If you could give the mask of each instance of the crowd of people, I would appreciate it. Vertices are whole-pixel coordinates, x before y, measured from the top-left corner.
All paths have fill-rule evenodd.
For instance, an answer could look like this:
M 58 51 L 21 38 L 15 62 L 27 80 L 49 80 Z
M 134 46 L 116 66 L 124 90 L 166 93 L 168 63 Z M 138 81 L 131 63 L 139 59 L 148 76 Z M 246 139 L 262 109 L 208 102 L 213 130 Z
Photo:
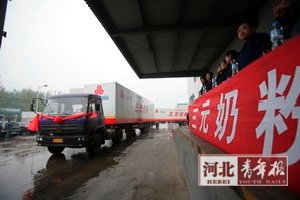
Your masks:
M 201 95 L 206 92 L 232 77 L 235 74 L 243 69 L 249 64 L 267 53 L 283 43 L 290 38 L 300 33 L 300 0 L 277 0 L 273 8 L 274 20 L 270 34 L 256 32 L 256 28 L 258 27 L 258 21 L 252 18 L 245 19 L 239 24 L 237 32 L 238 38 L 244 42 L 242 48 L 239 52 L 233 49 L 227 50 L 224 59 L 217 67 L 216 73 L 208 72 L 203 76 L 199 77 L 202 85 L 199 95 Z

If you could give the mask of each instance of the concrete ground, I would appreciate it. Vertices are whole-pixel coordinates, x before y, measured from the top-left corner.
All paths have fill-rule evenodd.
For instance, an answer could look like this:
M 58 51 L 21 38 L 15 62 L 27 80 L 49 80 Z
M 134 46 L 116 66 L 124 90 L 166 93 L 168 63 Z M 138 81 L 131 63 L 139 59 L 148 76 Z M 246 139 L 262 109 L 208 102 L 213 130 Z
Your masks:
M 65 149 L 62 155 L 56 156 L 51 155 L 45 147 L 39 147 L 35 145 L 35 137 L 17 137 L 0 141 L 0 199 L 87 199 L 109 199 L 118 200 L 169 199 L 181 200 L 190 199 L 186 186 L 180 163 L 179 162 L 174 142 L 174 137 L 170 127 L 166 127 L 157 131 L 153 131 L 145 135 L 138 135 L 135 140 L 123 141 L 118 146 L 106 147 L 97 155 L 90 158 L 84 149 Z M 111 146 L 111 142 L 107 142 L 105 146 Z

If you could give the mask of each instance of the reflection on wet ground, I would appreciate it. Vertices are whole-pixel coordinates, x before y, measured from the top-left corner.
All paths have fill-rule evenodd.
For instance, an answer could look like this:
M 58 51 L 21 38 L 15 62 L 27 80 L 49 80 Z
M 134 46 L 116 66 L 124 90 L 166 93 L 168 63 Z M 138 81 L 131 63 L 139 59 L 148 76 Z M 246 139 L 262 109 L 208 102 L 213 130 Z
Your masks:
M 0 141 L 0 199 L 20 199 L 25 191 L 29 189 L 33 188 L 33 176 L 39 169 L 44 168 L 49 156 L 48 152 L 43 148 L 35 146 L 35 136 L 30 136 L 28 137 L 18 137 L 5 139 Z
M 106 148 L 104 147 L 102 152 L 95 156 L 90 158 L 84 148 L 80 149 L 67 149 L 60 155 L 56 156 L 49 153 L 46 148 L 36 146 L 35 137 L 11 138 L 5 141 L 0 141 L 0 175 L 1 179 L 0 184 L 0 199 L 21 199 L 25 191 L 29 190 L 28 193 L 32 192 L 34 199 L 48 199 L 44 197 L 49 196 L 49 199 L 54 199 L 66 197 L 71 194 L 67 191 L 72 191 L 89 179 L 97 176 L 99 172 L 117 163 L 113 158 L 119 155 L 127 147 L 134 141 L 123 141 L 118 147 Z
M 160 129 L 159 133 L 155 131 L 145 135 L 139 135 L 134 139 L 122 141 L 118 146 L 114 146 L 109 140 L 99 154 L 90 158 L 84 148 L 80 149 L 65 149 L 61 155 L 53 155 L 47 152 L 47 148 L 36 146 L 35 140 L 35 136 L 18 137 L 0 140 L 0 199 L 20 199 L 24 198 L 31 199 L 65 199 L 71 196 L 75 199 L 82 199 L 78 192 L 82 190 L 89 191 L 89 188 L 84 186 L 89 185 L 100 178 L 100 174 L 107 174 L 106 179 L 110 177 L 109 173 L 120 166 L 120 162 L 124 164 L 123 160 L 128 160 L 127 154 L 131 155 L 135 151 L 143 151 L 143 145 L 148 140 L 141 140 L 143 139 L 153 140 L 160 140 L 160 136 L 168 139 L 172 139 L 172 134 L 168 131 L 168 127 Z M 135 165 L 140 165 L 136 159 L 130 158 L 129 162 Z M 118 182 L 118 176 L 112 176 L 115 180 L 109 180 L 112 182 Z M 118 190 L 118 188 L 105 188 L 109 191 Z M 105 146 L 113 146 L 109 148 Z M 125 150 L 130 146 L 129 150 Z M 128 179 L 128 183 L 132 181 Z M 121 166 L 123 168 L 127 166 Z
M 133 141 L 125 141 L 120 145 L 116 147 L 108 148 L 104 148 L 102 152 L 93 157 L 89 157 L 85 151 L 81 152 L 73 152 L 69 161 L 64 154 L 50 156 L 48 160 L 45 168 L 37 172 L 34 176 L 34 190 L 33 195 L 34 199 L 61 199 L 70 196 L 74 190 L 80 187 L 83 183 L 92 178 L 98 176 L 99 172 L 105 170 L 118 163 L 116 156 L 122 156 L 121 152 L 125 150 Z

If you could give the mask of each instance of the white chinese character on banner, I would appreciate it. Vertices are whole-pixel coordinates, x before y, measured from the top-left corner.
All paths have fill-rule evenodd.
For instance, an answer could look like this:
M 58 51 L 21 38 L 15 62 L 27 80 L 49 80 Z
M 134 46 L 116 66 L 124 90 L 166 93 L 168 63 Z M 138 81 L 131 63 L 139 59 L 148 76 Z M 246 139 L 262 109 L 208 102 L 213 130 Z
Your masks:
M 252 171 L 250 163 L 251 163 L 251 160 L 249 159 L 247 159 L 242 166 L 244 168 L 240 169 L 242 170 L 240 171 L 245 173 L 243 174 L 246 179 L 246 176 L 249 180 L 250 179 L 252 175 Z
M 266 171 L 265 167 L 266 169 L 266 163 L 265 161 L 261 161 L 261 157 L 257 162 L 258 164 L 254 169 L 253 167 L 253 172 L 258 171 L 257 174 L 258 175 L 262 176 L 261 177 L 261 179 L 263 179 Z
M 291 75 L 281 75 L 278 85 L 277 86 L 277 82 L 276 69 L 272 70 L 268 72 L 268 86 L 265 80 L 259 85 L 260 93 L 260 98 L 267 96 L 267 98 L 259 101 L 258 107 L 258 111 L 265 111 L 264 117 L 260 123 L 256 128 L 256 137 L 259 138 L 265 133 L 263 150 L 263 154 L 271 154 L 272 152 L 273 137 L 275 132 L 274 127 L 277 129 L 278 134 L 284 133 L 288 128 L 283 118 L 287 119 L 291 115 L 292 119 L 297 119 L 298 121 L 296 133 L 295 132 L 296 136 L 292 145 L 287 151 L 278 155 L 289 155 L 289 165 L 295 163 L 299 160 L 300 156 L 300 107 L 296 105 L 300 92 L 300 67 L 297 66 L 291 85 L 286 97 L 283 95 L 286 90 L 291 78 Z M 278 109 L 279 113 L 277 114 Z
M 272 165 L 271 163 L 272 169 L 269 171 L 268 176 L 272 176 L 285 175 L 283 163 L 283 161 L 275 161 Z
M 204 132 L 205 133 L 209 132 L 208 131 L 208 124 L 206 123 L 206 119 L 207 115 L 211 114 L 210 113 L 210 110 L 208 109 L 209 110 L 205 110 L 201 111 L 201 117 L 202 115 L 201 122 L 199 130 Z M 210 103 L 210 100 L 206 100 L 202 107 L 202 108 L 209 107 Z
M 238 114 L 238 108 L 236 108 L 238 94 L 238 90 L 234 90 L 225 94 L 225 97 L 226 105 L 223 101 L 224 94 L 222 93 L 221 92 L 220 102 L 218 106 L 217 105 L 218 113 L 216 121 L 217 128 L 214 134 L 215 137 L 219 136 L 218 137 L 220 141 L 223 137 L 225 133 L 227 125 L 227 123 L 230 113 L 230 116 L 234 117 L 232 126 L 230 136 L 227 136 L 226 140 L 227 144 L 231 143 L 233 140 L 235 136 Z M 232 97 L 232 103 L 230 100 Z M 232 104 L 230 107 L 230 103 Z
M 194 129 L 197 129 L 197 124 L 195 123 L 197 119 L 196 113 L 197 114 L 199 112 L 199 108 L 196 108 L 192 110 L 192 114 L 190 117 L 189 115 L 191 127 Z

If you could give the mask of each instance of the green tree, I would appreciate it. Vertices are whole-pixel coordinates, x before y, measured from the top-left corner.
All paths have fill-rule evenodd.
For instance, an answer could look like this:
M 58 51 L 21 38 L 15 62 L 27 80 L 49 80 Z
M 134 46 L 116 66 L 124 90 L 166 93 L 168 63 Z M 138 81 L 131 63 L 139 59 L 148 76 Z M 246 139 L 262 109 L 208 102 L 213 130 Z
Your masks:
M 21 113 L 23 111 L 30 111 L 30 105 L 32 102 L 32 98 L 36 98 L 37 94 L 37 91 L 35 91 L 29 88 L 29 89 L 16 90 L 8 91 L 5 88 L 0 81 L 0 113 L 6 113 L 3 111 L 7 108 L 20 109 Z M 52 93 L 48 92 L 46 93 L 40 92 L 39 95 L 40 98 L 46 98 L 52 95 L 50 94 Z M 43 110 L 44 106 L 43 104 L 39 102 L 39 106 L 38 110 L 40 111 Z M 20 115 L 19 118 L 21 117 Z

